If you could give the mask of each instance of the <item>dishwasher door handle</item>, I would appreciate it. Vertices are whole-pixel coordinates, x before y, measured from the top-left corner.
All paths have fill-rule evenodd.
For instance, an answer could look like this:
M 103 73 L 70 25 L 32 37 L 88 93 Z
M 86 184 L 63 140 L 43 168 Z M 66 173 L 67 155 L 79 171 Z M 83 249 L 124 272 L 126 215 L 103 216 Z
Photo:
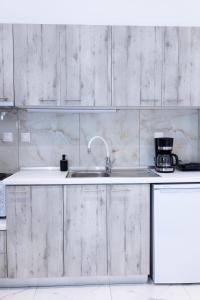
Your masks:
M 197 191 L 200 195 L 200 188 L 181 188 L 175 189 L 177 188 L 171 189 L 172 188 L 168 189 L 161 189 L 156 191 L 159 191 L 161 193 L 171 193 L 169 194 L 174 193 L 197 193 Z

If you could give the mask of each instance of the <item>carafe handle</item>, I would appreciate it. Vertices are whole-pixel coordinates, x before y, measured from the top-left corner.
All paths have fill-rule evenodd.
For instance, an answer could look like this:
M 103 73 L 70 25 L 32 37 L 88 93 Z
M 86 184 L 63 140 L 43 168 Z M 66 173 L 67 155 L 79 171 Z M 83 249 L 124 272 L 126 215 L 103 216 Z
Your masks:
M 172 159 L 172 166 L 177 166 L 179 161 L 178 156 L 176 154 L 172 153 L 171 155 Z

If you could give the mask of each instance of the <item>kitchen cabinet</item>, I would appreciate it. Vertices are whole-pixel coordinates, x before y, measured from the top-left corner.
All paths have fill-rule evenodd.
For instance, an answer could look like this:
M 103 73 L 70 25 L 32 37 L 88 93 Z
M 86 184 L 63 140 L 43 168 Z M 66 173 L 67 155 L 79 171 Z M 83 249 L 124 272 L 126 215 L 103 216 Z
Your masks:
M 12 278 L 54 277 L 59 277 L 63 275 L 63 186 L 7 186 L 6 191 L 7 219 L 7 244 L 8 266 L 8 277 Z
M 14 103 L 14 97 L 13 78 L 13 40 L 12 29 L 12 25 L 6 24 L 0 24 L 0 106 L 6 106 L 13 105 Z
M 144 27 L 124 26 L 58 25 L 0 25 L 0 104 L 4 105 L 13 100 L 15 95 L 16 106 L 23 107 L 31 106 L 50 107 L 60 106 L 67 107 L 75 106 L 80 107 L 107 107 L 111 106 L 124 107 L 152 107 L 161 106 L 165 107 L 172 106 L 176 107 L 183 106 L 200 106 L 200 86 L 199 82 L 200 70 L 200 28 L 194 27 Z M 13 68 L 14 70 L 14 92 L 13 89 Z
M 107 106 L 111 105 L 111 31 L 110 27 L 104 26 L 87 26 L 55 25 L 14 25 L 14 42 L 15 90 L 16 106 Z
M 106 186 L 102 185 L 74 185 L 74 186 L 65 186 L 64 213 L 64 276 L 100 276 L 107 275 L 107 240 L 106 217 Z
M 150 188 L 148 184 L 118 185 L 103 185 L 76 185 L 56 186 L 52 185 L 38 186 L 34 185 L 28 186 L 6 186 L 7 227 L 7 268 L 5 265 L 5 277 L 8 271 L 8 278 L 18 278 L 63 277 L 70 278 L 87 277 L 88 279 L 102 276 L 106 278 L 111 277 L 132 277 L 140 275 L 147 277 L 149 273 L 149 235 L 150 225 L 149 220 L 150 206 Z M 0 259 L 2 258 L 0 248 Z
M 194 28 L 190 28 L 191 41 L 189 50 L 190 48 L 191 53 L 189 61 L 187 65 L 190 66 L 187 68 L 188 78 L 190 75 L 190 80 L 187 81 L 187 86 L 191 87 L 190 88 L 190 92 L 189 96 L 190 102 L 189 104 L 192 106 L 200 106 L 200 80 L 199 82 L 200 74 L 200 28 L 198 27 L 192 27 Z
M 163 37 L 163 29 L 158 27 L 138 27 L 116 26 L 112 28 L 112 75 L 113 73 L 112 84 L 113 106 L 157 106 L 161 105 L 161 97 L 162 71 L 162 59 Z
M 191 106 L 193 101 L 190 94 L 191 90 L 192 62 L 194 58 L 191 51 L 192 36 L 191 35 L 191 28 L 165 27 L 164 32 L 164 44 L 163 67 L 163 75 L 162 96 L 163 94 L 162 105 L 165 106 Z M 194 63 L 196 65 L 200 67 L 199 57 Z M 198 96 L 200 96 L 200 92 Z
M 63 26 L 61 29 L 61 34 L 60 39 L 61 43 L 60 47 L 61 59 L 61 106 L 111 106 L 111 28 L 107 26 Z
M 59 72 L 60 68 L 59 59 L 59 25 L 14 25 L 14 74 L 15 100 L 16 106 L 55 106 L 60 104 L 60 79 Z
M 102 185 L 94 186 L 66 186 L 64 219 L 65 220 L 64 233 L 64 272 L 65 276 L 100 276 L 104 275 L 115 276 L 122 276 L 149 275 L 149 258 L 150 204 L 150 191 L 148 183 L 141 185 L 108 185 L 107 187 Z
M 200 28 L 195 27 L 138 27 L 116 26 L 112 28 L 112 84 L 113 106 L 161 106 L 165 107 L 172 106 L 177 107 L 186 106 L 191 107 L 200 105 L 200 87 L 199 83 L 200 69 Z
M 111 276 L 122 276 L 145 275 L 149 275 L 149 251 L 150 241 L 149 237 L 150 231 L 150 188 L 148 184 L 136 184 L 132 185 L 114 185 L 108 186 L 107 210 L 108 242 L 108 274 Z
M 0 231 L 0 278 L 4 278 L 7 277 L 7 263 L 6 246 L 6 231 L 2 231 L 4 230 Z

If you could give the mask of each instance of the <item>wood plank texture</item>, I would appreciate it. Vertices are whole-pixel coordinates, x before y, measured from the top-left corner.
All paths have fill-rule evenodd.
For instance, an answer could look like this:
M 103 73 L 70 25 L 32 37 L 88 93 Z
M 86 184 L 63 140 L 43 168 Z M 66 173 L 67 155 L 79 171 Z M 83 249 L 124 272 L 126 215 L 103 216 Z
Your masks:
M 194 106 L 200 106 L 200 28 L 196 27 L 197 28 L 191 28 L 191 57 L 190 64 L 191 68 L 190 88 L 190 93 L 191 105 Z
M 14 25 L 14 57 L 15 75 L 14 73 L 15 81 L 15 90 L 16 106 L 29 106 L 33 105 L 50 106 L 57 106 L 60 102 L 60 92 L 59 63 L 59 25 Z
M 12 25 L 4 24 L 0 24 L 0 105 L 2 101 L 3 102 L 12 101 L 14 102 L 14 97 L 13 78 L 13 40 L 12 29 Z
M 46 25 L 14 25 L 14 77 L 16 101 L 16 105 L 21 106 L 37 105 L 44 106 L 54 106 L 58 105 L 67 106 L 153 106 L 200 106 L 200 91 L 199 84 L 200 62 L 199 40 L 200 28 L 182 27 L 156 27 L 102 26 Z M 12 38 L 12 25 L 0 25 L 0 97 L 7 96 L 13 98 L 12 83 L 13 79 Z
M 111 105 L 111 29 L 106 26 L 63 26 L 61 32 L 61 86 L 61 101 L 62 105 L 96 106 L 107 106 Z
M 141 68 L 140 73 L 141 71 L 140 102 L 140 106 L 161 106 L 161 102 L 162 96 L 161 92 L 162 90 L 162 69 L 163 47 L 163 28 L 157 27 L 141 27 L 140 32 L 140 37 L 141 43 L 140 41 L 141 63 Z
M 97 185 L 99 186 L 90 185 L 90 186 L 84 185 L 86 186 L 65 186 L 64 218 L 65 222 L 64 227 L 64 276 L 96 276 L 107 275 L 107 256 L 106 223 L 106 186 Z
M 6 246 L 6 231 L 0 231 L 0 278 L 6 278 L 7 276 L 7 263 Z
M 58 277 L 63 275 L 63 188 L 59 186 L 11 186 L 6 188 L 7 220 L 7 240 L 8 262 L 8 277 L 15 278 L 46 277 Z
M 108 187 L 107 209 L 108 217 L 108 272 L 110 276 L 128 276 L 141 274 L 145 275 L 149 274 L 149 251 L 150 211 L 150 192 L 148 184 L 143 184 L 141 185 L 114 185 Z
M 113 79 L 112 83 L 113 89 L 113 105 L 120 106 L 156 106 L 161 105 L 162 60 L 163 44 L 163 29 L 156 27 L 134 27 L 119 26 L 113 27 L 112 42 L 113 60 L 112 58 Z
M 163 97 L 162 102 L 163 106 L 191 106 L 191 99 L 190 95 L 191 89 L 191 61 L 192 57 L 191 48 L 191 28 L 166 27 L 164 31 L 164 47 L 163 70 Z M 196 61 L 197 65 L 200 64 L 200 62 Z
M 140 106 L 140 29 L 141 28 L 137 27 L 116 26 L 112 28 L 112 72 L 113 76 L 112 80 L 113 98 L 113 106 Z

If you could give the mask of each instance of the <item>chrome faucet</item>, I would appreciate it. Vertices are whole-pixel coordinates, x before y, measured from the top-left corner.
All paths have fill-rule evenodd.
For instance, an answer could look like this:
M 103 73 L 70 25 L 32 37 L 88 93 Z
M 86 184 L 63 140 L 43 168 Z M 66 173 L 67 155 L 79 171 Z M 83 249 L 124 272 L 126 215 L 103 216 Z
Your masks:
M 88 144 L 88 153 L 92 152 L 91 151 L 91 145 L 94 140 L 99 139 L 104 143 L 106 150 L 106 156 L 105 167 L 106 173 L 110 174 L 111 172 L 111 161 L 110 156 L 109 149 L 108 145 L 106 141 L 103 137 L 99 136 L 93 136 L 95 137 L 91 138 Z

